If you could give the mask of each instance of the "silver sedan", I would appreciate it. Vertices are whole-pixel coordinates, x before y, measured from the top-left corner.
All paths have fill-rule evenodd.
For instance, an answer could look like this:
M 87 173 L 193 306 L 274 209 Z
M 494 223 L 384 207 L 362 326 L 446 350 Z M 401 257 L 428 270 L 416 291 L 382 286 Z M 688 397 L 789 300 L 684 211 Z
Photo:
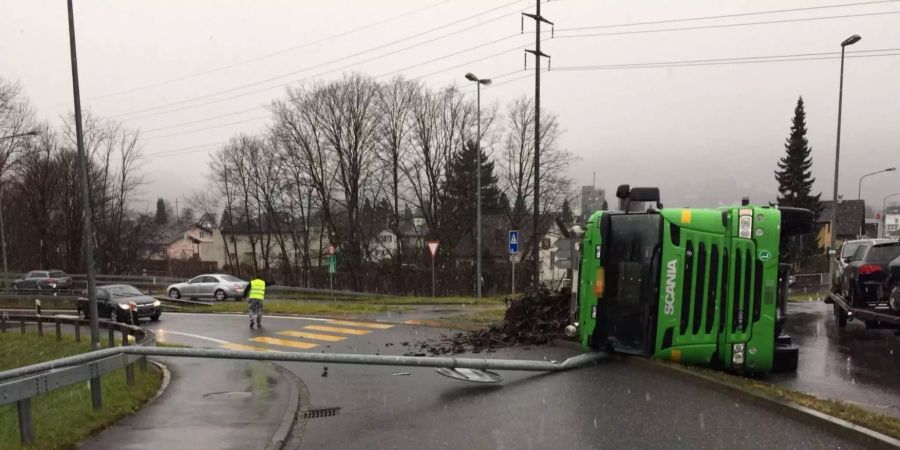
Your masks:
M 185 297 L 192 299 L 203 298 L 214 298 L 218 301 L 223 301 L 229 298 L 237 300 L 241 299 L 248 284 L 249 283 L 229 274 L 205 274 L 194 277 L 186 282 L 173 284 L 168 287 L 166 291 L 169 297 L 173 299 L 178 299 Z

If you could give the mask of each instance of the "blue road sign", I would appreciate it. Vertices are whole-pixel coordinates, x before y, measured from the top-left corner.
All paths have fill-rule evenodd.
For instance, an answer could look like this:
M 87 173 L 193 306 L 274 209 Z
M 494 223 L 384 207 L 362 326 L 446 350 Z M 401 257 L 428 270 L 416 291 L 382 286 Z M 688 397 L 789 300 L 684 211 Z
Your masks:
M 509 248 L 509 254 L 517 254 L 518 252 L 519 236 L 519 232 L 516 230 L 509 230 L 509 236 L 508 240 Z

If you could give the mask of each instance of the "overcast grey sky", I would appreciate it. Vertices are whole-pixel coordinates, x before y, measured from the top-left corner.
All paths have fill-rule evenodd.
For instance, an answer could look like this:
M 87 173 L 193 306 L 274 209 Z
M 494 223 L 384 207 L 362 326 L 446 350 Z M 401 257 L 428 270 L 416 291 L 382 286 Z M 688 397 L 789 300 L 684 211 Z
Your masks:
M 398 71 L 410 78 L 436 73 L 422 79 L 431 85 L 462 84 L 467 70 L 488 78 L 509 73 L 481 92 L 483 102 L 504 102 L 535 90 L 532 76 L 524 77 L 522 48 L 533 45 L 534 34 L 520 34 L 519 10 L 533 11 L 534 1 L 488 0 L 356 1 L 164 1 L 76 0 L 75 13 L 83 107 L 96 115 L 115 118 L 144 131 L 145 174 L 149 182 L 143 189 L 142 200 L 186 198 L 193 190 L 206 188 L 207 154 L 233 134 L 263 129 L 267 121 L 264 106 L 284 92 L 284 85 L 312 77 L 329 78 L 354 70 L 377 76 Z M 564 133 L 561 144 L 580 158 L 571 173 L 577 184 L 590 184 L 595 172 L 597 184 L 611 191 L 620 183 L 661 186 L 664 202 L 669 206 L 737 201 L 746 194 L 758 201 L 775 199 L 774 168 L 783 148 L 797 96 L 805 98 L 817 189 L 832 198 L 839 61 L 833 58 L 801 61 L 568 71 L 554 69 L 543 75 L 542 105 L 559 114 Z M 846 59 L 840 192 L 854 199 L 861 174 L 900 164 L 900 1 L 716 19 L 566 31 L 562 29 L 856 3 L 851 1 L 763 1 L 555 0 L 542 5 L 542 14 L 556 23 L 558 34 L 542 44 L 554 68 L 825 53 L 839 54 L 841 41 L 855 32 L 863 37 L 847 54 L 884 56 Z M 65 1 L 0 0 L 0 76 L 21 82 L 41 117 L 57 123 L 72 107 Z M 862 196 L 880 208 L 883 195 L 900 191 L 900 174 L 894 173 L 867 178 Z M 227 93 L 136 114 L 122 115 L 230 89 Z M 388 52 L 471 27 L 465 31 L 385 57 Z M 329 37 L 416 10 L 420 11 L 340 37 Z M 418 34 L 422 36 L 354 56 L 346 57 Z M 717 25 L 772 21 L 776 23 L 723 27 Z M 637 33 L 676 27 L 678 31 Z M 223 100 L 195 108 L 186 107 L 215 100 Z M 234 67 L 191 76 L 237 63 Z M 604 35 L 562 38 L 574 34 Z

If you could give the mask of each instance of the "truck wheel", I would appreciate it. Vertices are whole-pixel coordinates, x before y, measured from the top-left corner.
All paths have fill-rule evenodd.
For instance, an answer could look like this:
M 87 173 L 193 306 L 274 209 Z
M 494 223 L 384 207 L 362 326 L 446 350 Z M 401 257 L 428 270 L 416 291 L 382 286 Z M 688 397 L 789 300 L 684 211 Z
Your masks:
M 776 346 L 773 357 L 772 372 L 775 373 L 789 373 L 796 372 L 798 366 L 799 356 L 799 348 L 794 346 Z
M 848 320 L 848 316 L 845 310 L 836 303 L 833 305 L 834 311 L 835 321 L 839 328 L 845 328 Z

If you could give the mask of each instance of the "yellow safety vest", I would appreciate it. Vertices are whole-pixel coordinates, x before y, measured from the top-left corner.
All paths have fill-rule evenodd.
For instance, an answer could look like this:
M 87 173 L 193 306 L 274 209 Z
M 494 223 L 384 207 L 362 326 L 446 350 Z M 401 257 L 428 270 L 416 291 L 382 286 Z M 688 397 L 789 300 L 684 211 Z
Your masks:
M 252 279 L 249 286 L 250 291 L 248 295 L 248 299 L 256 299 L 263 300 L 265 296 L 265 291 L 266 285 L 264 280 L 258 279 Z

